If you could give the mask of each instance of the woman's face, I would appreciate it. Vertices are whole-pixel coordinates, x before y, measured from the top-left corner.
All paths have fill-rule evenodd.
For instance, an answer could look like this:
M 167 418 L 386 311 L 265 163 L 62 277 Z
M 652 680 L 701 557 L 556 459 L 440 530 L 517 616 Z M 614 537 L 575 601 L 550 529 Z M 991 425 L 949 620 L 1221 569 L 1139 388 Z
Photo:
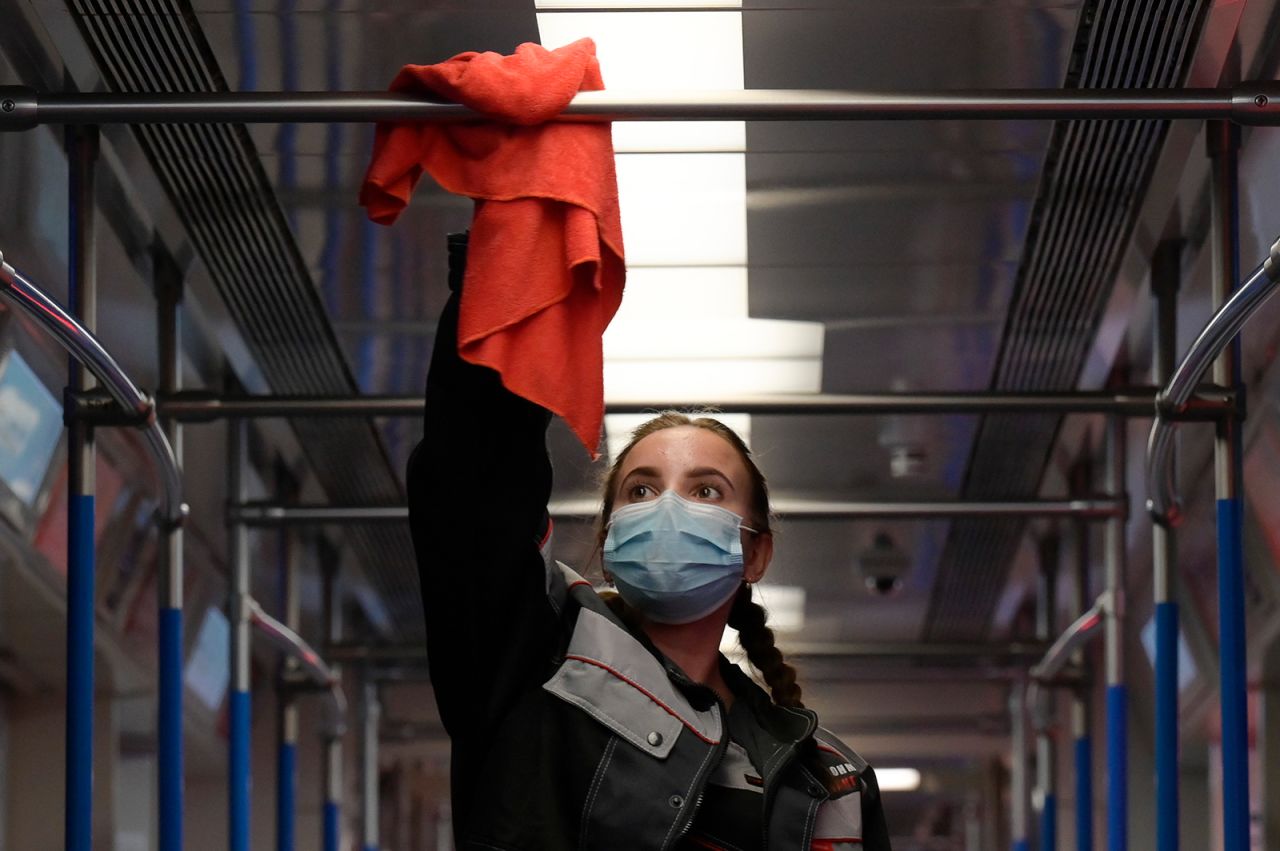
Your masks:
M 732 445 L 712 431 L 696 426 L 678 426 L 657 431 L 645 437 L 632 447 L 619 474 L 613 505 L 614 510 L 626 505 L 653 500 L 669 489 L 688 500 L 718 505 L 742 517 L 744 525 L 753 526 L 752 507 L 752 482 L 745 463 Z M 772 552 L 771 536 L 753 534 L 744 530 L 742 534 L 747 581 L 755 582 L 762 576 Z

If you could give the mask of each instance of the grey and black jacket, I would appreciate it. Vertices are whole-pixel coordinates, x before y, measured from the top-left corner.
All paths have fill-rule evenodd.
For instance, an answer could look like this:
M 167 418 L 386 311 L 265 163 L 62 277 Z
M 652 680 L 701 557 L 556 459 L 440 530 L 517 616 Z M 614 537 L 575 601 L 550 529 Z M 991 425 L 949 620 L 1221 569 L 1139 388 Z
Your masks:
M 660 849 L 694 847 L 888 851 L 889 845 L 873 771 L 857 755 L 818 727 L 812 711 L 778 707 L 737 668 L 723 663 L 736 699 L 730 717 L 749 717 L 758 772 L 737 772 L 737 782 L 756 785 L 755 805 L 743 820 L 760 826 L 747 840 L 726 841 L 703 802 L 710 788 L 721 803 L 730 763 L 730 725 L 723 706 L 709 689 L 690 681 L 643 637 L 626 629 L 581 577 L 544 557 L 550 526 L 545 509 L 551 489 L 551 469 L 545 446 L 548 412 L 504 390 L 493 371 L 464 363 L 456 355 L 456 295 L 442 313 L 428 380 L 424 437 L 410 461 L 408 474 L 411 523 L 421 574 L 430 670 L 441 718 L 452 740 L 452 808 L 458 849 Z

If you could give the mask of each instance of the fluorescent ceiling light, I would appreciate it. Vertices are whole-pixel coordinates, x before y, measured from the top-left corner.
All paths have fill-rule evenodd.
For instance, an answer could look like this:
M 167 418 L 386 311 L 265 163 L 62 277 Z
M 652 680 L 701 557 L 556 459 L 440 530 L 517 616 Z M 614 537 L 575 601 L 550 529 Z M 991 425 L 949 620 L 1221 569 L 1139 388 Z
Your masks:
M 607 401 L 645 401 L 669 399 L 701 399 L 712 405 L 717 399 L 776 393 L 819 393 L 821 384 L 822 358 L 788 360 L 774 359 L 751 359 L 708 361 L 637 360 L 625 361 L 606 361 L 604 367 L 605 396 Z
M 740 122 L 616 122 L 613 129 L 624 236 L 630 278 L 622 307 L 605 338 L 605 399 L 650 401 L 708 399 L 764 393 L 811 393 L 820 391 L 823 330 L 820 324 L 748 320 L 746 275 L 747 251 L 745 156 L 745 125 Z M 709 0 L 537 0 L 541 44 L 551 49 L 587 36 L 594 40 L 607 90 L 619 92 L 692 92 L 744 89 L 742 3 Z M 609 434 L 610 446 L 626 441 L 616 425 Z
M 536 0 L 535 7 L 538 11 L 571 11 L 584 9 L 599 10 L 634 10 L 679 8 L 702 9 L 712 8 L 733 10 L 742 8 L 742 0 Z
M 680 316 L 697 317 L 708 319 L 746 318 L 748 310 L 748 280 L 746 266 L 705 266 L 701 267 L 633 267 L 628 269 L 624 301 L 614 321 L 620 324 L 648 320 L 665 320 Z
M 880 768 L 876 767 L 875 772 L 879 787 L 882 792 L 897 791 L 914 791 L 920 788 L 921 782 L 921 774 L 919 770 L 912 768 Z
M 604 357 L 611 361 L 693 359 L 704 361 L 716 361 L 752 359 L 822 359 L 824 332 L 822 323 L 784 320 L 742 319 L 707 319 L 685 313 L 677 302 L 668 318 L 650 321 L 632 321 L 620 311 L 621 320 L 611 324 L 604 336 Z
M 755 586 L 756 590 L 755 601 L 762 604 L 768 612 L 767 625 L 774 631 L 780 633 L 797 632 L 803 628 L 804 622 L 805 591 L 804 587 L 760 583 Z M 732 663 L 741 665 L 749 661 L 740 644 L 738 631 L 727 627 L 722 638 L 719 649 Z
M 800 631 L 804 627 L 805 617 L 806 592 L 803 586 L 781 585 L 762 582 L 756 586 L 757 601 L 767 610 L 769 627 L 775 631 L 784 633 Z
M 617 11 L 538 14 L 541 43 L 551 49 L 588 36 L 595 41 L 607 91 L 675 92 L 709 90 L 743 90 L 744 82 L 741 14 L 687 11 Z M 745 151 L 745 125 L 741 122 L 646 122 L 626 121 L 613 123 L 614 146 L 616 151 Z M 678 57 L 678 61 L 660 61 L 657 57 Z
M 701 153 L 697 154 L 623 154 L 616 157 L 624 240 L 628 263 L 637 265 L 678 266 L 746 266 L 747 250 L 745 156 L 741 154 Z

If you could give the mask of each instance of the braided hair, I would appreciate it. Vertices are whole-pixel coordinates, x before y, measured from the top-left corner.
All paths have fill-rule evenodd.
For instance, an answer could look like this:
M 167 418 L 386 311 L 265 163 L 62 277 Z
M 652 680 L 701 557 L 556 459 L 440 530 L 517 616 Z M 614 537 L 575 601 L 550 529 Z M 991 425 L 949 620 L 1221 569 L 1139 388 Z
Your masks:
M 710 431 L 728 442 L 740 455 L 748 472 L 752 487 L 750 521 L 759 534 L 771 534 L 771 513 L 766 479 L 755 462 L 749 449 L 738 434 L 718 420 L 705 416 L 692 416 L 667 410 L 637 428 L 626 445 L 617 455 L 605 479 L 602 508 L 597 531 L 597 545 L 602 551 L 607 532 L 607 523 L 612 512 L 619 476 L 626 458 L 637 443 L 651 434 L 669 428 L 692 426 Z M 801 707 L 801 687 L 796 683 L 796 670 L 786 663 L 776 645 L 773 631 L 767 625 L 767 612 L 752 600 L 751 586 L 744 581 L 738 590 L 729 614 L 728 625 L 737 631 L 748 660 L 760 673 L 771 692 L 774 702 L 781 706 Z M 614 613 L 633 630 L 640 628 L 641 617 L 615 593 L 605 593 L 604 599 Z

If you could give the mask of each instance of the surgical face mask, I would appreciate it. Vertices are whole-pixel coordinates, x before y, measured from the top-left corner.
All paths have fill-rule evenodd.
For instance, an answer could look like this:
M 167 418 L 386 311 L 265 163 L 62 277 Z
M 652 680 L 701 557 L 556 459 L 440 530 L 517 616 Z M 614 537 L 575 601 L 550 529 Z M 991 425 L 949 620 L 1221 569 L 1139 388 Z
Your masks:
M 671 624 L 691 623 L 715 611 L 735 594 L 743 578 L 744 568 L 740 529 L 754 530 L 742 525 L 742 517 L 722 507 L 687 500 L 668 490 L 656 499 L 627 505 L 612 513 L 603 550 L 603 561 L 624 601 L 655 622 Z

